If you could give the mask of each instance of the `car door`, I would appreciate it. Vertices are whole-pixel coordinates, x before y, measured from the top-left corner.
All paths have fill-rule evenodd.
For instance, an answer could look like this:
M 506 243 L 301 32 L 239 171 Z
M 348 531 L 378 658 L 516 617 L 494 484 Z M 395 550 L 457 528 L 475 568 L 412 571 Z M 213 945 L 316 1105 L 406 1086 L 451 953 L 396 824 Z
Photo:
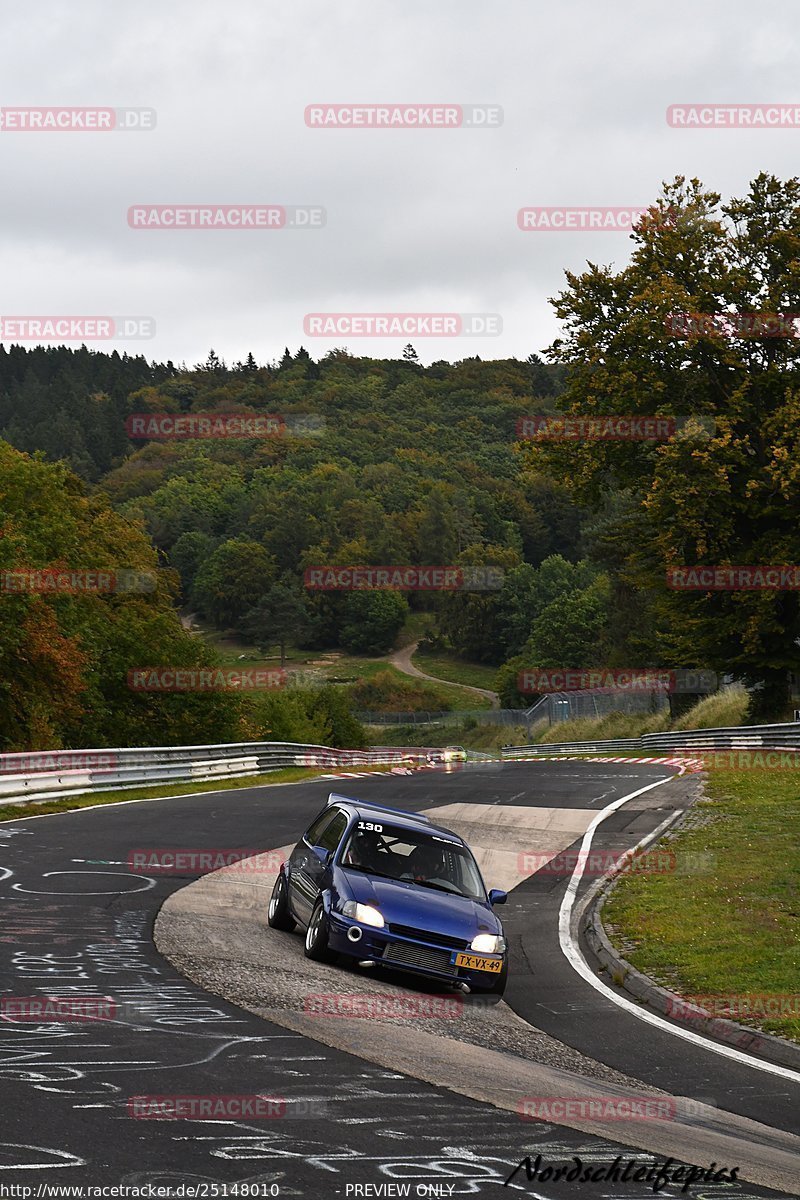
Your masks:
M 311 865 L 314 860 L 313 847 L 318 841 L 326 827 L 330 825 L 339 810 L 335 808 L 325 810 L 311 825 L 293 851 L 289 859 L 289 902 L 292 913 L 302 924 L 308 924 L 317 894 L 314 890 L 314 876 Z
M 336 809 L 333 818 L 316 835 L 314 843 L 310 849 L 304 873 L 304 883 L 308 883 L 308 895 L 310 902 L 309 917 L 326 882 L 332 856 L 340 844 L 348 824 L 348 816 L 346 812 Z

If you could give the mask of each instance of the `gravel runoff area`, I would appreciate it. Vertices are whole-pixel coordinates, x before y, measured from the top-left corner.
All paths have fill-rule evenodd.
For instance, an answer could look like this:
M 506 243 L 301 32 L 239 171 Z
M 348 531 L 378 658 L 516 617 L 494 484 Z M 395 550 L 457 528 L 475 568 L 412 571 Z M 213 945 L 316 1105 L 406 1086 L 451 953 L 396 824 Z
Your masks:
M 303 1020 L 303 1031 L 313 1037 L 315 1024 L 324 1042 L 323 1026 L 340 1019 L 325 1012 L 314 1017 L 315 998 L 324 996 L 327 1006 L 349 1005 L 353 998 L 377 997 L 396 1007 L 404 1003 L 419 1004 L 441 993 L 432 987 L 405 988 L 373 970 L 315 963 L 305 958 L 301 936 L 269 929 L 265 916 L 274 876 L 275 853 L 246 860 L 252 867 L 231 866 L 201 879 L 173 894 L 160 912 L 155 931 L 156 946 L 183 974 L 213 993 L 278 1024 L 295 1015 Z M 415 1026 L 427 1034 L 501 1052 L 597 1080 L 640 1089 L 642 1084 L 588 1057 L 530 1025 L 503 1002 L 488 1004 L 483 998 L 453 993 L 446 1017 L 382 1018 L 370 1015 L 369 1026 Z M 259 858 L 269 859 L 260 871 Z

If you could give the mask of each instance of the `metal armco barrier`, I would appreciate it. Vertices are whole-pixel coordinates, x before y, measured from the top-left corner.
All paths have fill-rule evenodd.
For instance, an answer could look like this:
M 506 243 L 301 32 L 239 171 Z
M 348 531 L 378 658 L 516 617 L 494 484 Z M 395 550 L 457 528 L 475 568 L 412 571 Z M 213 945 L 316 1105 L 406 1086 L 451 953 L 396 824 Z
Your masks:
M 515 758 L 570 753 L 621 752 L 634 751 L 646 754 L 679 751 L 774 749 L 800 750 L 800 722 L 773 725 L 730 727 L 646 734 L 638 738 L 616 739 L 562 743 L 541 743 L 517 747 L 504 747 L 501 753 L 504 758 Z
M 800 722 L 758 726 L 725 727 L 721 728 L 647 734 L 641 738 L 644 749 L 682 748 L 691 749 L 731 749 L 770 748 L 800 749 Z
M 120 790 L 160 783 L 192 782 L 264 774 L 289 766 L 332 768 L 378 765 L 401 765 L 415 759 L 425 763 L 437 750 L 341 750 L 317 745 L 261 742 L 183 747 L 96 749 L 0 754 L 0 804 L 12 804 L 113 789 Z
M 502 757 L 511 759 L 516 757 L 545 756 L 549 754 L 562 754 L 571 752 L 582 753 L 590 753 L 606 751 L 635 751 L 640 752 L 642 748 L 641 739 L 620 739 L 565 743 L 539 743 L 517 747 L 504 747 L 501 752 Z

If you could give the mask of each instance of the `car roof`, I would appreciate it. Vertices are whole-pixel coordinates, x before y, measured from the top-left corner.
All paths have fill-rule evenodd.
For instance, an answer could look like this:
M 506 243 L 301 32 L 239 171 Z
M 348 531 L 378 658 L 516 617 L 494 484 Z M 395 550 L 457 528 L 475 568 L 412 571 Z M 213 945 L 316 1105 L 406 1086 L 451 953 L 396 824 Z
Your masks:
M 451 830 L 433 823 L 426 816 L 383 806 L 373 802 L 367 802 L 331 793 L 328 802 L 329 806 L 335 805 L 344 808 L 361 819 L 373 821 L 377 818 L 384 817 L 397 827 L 405 828 L 419 832 L 430 832 L 447 834 L 448 838 L 461 845 L 465 844 L 462 838 Z

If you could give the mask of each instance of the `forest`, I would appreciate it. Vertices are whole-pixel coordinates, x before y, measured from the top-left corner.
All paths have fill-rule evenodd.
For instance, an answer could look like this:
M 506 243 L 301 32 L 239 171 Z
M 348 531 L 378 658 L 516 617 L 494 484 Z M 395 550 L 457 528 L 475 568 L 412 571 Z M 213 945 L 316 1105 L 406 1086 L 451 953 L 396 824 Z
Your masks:
M 351 719 L 345 689 L 288 689 L 279 696 L 133 694 L 126 683 L 129 670 L 157 664 L 191 667 L 213 664 L 213 653 L 179 618 L 186 611 L 261 648 L 307 647 L 366 655 L 388 652 L 413 612 L 428 614 L 430 643 L 497 670 L 496 685 L 507 708 L 532 702 L 517 691 L 518 672 L 534 667 L 702 668 L 737 678 L 754 690 L 754 713 L 783 713 L 788 672 L 800 670 L 797 592 L 682 592 L 667 586 L 668 572 L 698 564 L 790 564 L 798 561 L 797 338 L 726 332 L 708 321 L 676 333 L 675 313 L 798 311 L 799 183 L 759 175 L 745 198 L 727 203 L 695 181 L 675 180 L 634 233 L 631 260 L 621 271 L 591 264 L 553 301 L 565 332 L 554 345 L 527 358 L 420 363 L 412 345 L 391 359 L 362 358 L 341 347 L 314 360 L 304 347 L 264 365 L 252 354 L 230 365 L 213 351 L 194 367 L 85 348 L 0 346 L 0 573 L 38 568 L 144 571 L 155 581 L 150 592 L 56 595 L 0 589 L 0 750 L 192 741 L 294 734 L 352 745 L 364 734 Z M 305 586 L 312 567 L 405 566 L 493 570 L 497 585 L 485 590 L 321 590 Z M 536 415 L 565 413 L 587 416 L 663 416 L 670 436 L 647 439 L 519 436 Z

